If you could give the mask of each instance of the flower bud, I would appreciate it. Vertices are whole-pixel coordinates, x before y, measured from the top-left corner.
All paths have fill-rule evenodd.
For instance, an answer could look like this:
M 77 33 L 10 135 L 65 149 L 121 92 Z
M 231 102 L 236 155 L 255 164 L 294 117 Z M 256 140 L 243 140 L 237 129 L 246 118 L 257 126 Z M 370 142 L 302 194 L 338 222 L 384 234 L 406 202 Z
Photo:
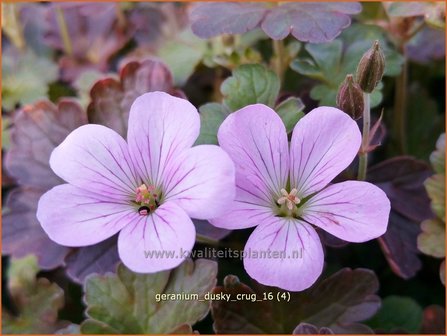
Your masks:
M 385 64 L 385 58 L 382 50 L 380 47 L 379 41 L 376 40 L 373 45 L 362 57 L 358 65 L 357 70 L 357 81 L 360 87 L 363 91 L 367 93 L 371 93 L 378 84 L 383 76 Z
M 348 74 L 345 79 L 343 83 L 340 85 L 336 99 L 337 107 L 348 114 L 354 119 L 358 119 L 363 116 L 364 105 L 363 92 L 359 85 L 354 81 L 352 74 Z

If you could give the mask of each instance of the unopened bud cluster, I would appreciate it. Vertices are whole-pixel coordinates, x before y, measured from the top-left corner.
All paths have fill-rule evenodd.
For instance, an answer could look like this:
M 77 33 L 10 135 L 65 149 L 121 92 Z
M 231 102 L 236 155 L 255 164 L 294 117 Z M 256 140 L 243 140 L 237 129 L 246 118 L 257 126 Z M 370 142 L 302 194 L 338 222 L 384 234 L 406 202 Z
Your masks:
M 373 45 L 362 57 L 358 65 L 355 80 L 352 74 L 348 74 L 342 84 L 340 85 L 336 101 L 338 107 L 350 115 L 353 119 L 357 119 L 361 117 L 363 113 L 364 105 L 363 93 L 371 93 L 376 87 L 381 80 L 384 72 L 385 60 L 383 52 L 380 46 L 379 41 L 375 41 Z

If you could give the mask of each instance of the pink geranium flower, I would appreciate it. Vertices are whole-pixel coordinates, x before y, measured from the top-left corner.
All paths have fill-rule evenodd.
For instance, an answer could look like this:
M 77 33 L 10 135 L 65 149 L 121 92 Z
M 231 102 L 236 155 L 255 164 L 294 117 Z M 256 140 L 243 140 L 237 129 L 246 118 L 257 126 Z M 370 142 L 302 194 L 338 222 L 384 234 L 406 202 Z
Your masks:
M 328 184 L 353 161 L 360 147 L 361 135 L 357 125 L 348 115 L 337 109 L 329 107 L 320 107 L 310 112 L 298 122 L 293 131 L 290 148 L 285 127 L 278 115 L 265 105 L 256 104 L 248 106 L 228 116 L 219 129 L 218 138 L 221 147 L 230 155 L 236 166 L 236 199 L 230 211 L 222 217 L 212 220 L 213 225 L 229 229 L 241 229 L 257 226 L 248 240 L 244 252 L 244 266 L 249 275 L 261 283 L 294 291 L 304 290 L 313 284 L 322 272 L 324 260 L 322 245 L 313 226 L 317 226 L 335 236 L 350 242 L 364 242 L 380 236 L 386 231 L 391 204 L 382 190 L 367 182 L 351 181 L 333 184 Z
M 84 246 L 98 243 L 119 232 L 118 251 L 124 265 L 137 272 L 155 272 L 176 267 L 185 256 L 181 251 L 191 251 L 195 241 L 195 228 L 190 218 L 207 219 L 222 215 L 234 197 L 234 164 L 225 152 L 217 146 L 203 145 L 192 147 L 199 134 L 200 122 L 199 115 L 195 107 L 187 101 L 161 92 L 146 93 L 136 99 L 131 108 L 128 125 L 127 142 L 112 129 L 93 124 L 82 126 L 71 133 L 53 152 L 50 159 L 50 164 L 55 173 L 67 182 L 52 189 L 42 196 L 39 202 L 37 216 L 43 228 L 52 240 L 65 246 Z M 147 259 L 147 251 L 165 251 L 170 252 L 151 259 Z

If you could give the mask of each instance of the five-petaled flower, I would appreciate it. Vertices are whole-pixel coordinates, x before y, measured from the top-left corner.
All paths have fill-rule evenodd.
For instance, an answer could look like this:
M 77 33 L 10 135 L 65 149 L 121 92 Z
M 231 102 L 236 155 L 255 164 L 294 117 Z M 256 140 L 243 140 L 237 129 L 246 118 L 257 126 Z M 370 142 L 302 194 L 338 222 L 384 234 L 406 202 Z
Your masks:
M 52 189 L 42 196 L 39 202 L 37 216 L 42 226 L 51 239 L 64 246 L 83 246 L 95 244 L 119 232 L 118 251 L 121 259 L 126 266 L 137 272 L 155 272 L 176 267 L 183 261 L 185 251 L 192 250 L 195 240 L 195 227 L 190 218 L 207 219 L 222 215 L 235 196 L 235 176 L 234 165 L 229 156 L 218 146 L 210 145 L 192 146 L 199 135 L 200 121 L 198 112 L 192 104 L 185 100 L 160 92 L 146 93 L 136 99 L 131 108 L 128 125 L 127 142 L 114 131 L 103 126 L 93 124 L 82 126 L 71 133 L 53 152 L 50 159 L 50 164 L 55 173 L 67 182 Z M 147 260 L 147 251 L 165 251 L 169 252 Z
M 218 131 L 219 144 L 232 158 L 236 166 L 236 198 L 228 213 L 220 218 L 211 220 L 214 225 L 229 229 L 241 229 L 257 226 L 249 238 L 245 247 L 244 266 L 249 275 L 261 283 L 293 291 L 304 290 L 313 284 L 322 272 L 324 260 L 323 250 L 318 235 L 312 225 L 316 226 L 339 238 L 351 242 L 364 242 L 380 236 L 386 231 L 390 209 L 390 203 L 384 192 L 368 182 L 350 181 L 333 184 L 328 184 L 353 161 L 360 147 L 361 137 L 358 126 L 348 115 L 337 109 L 329 107 L 316 108 L 301 119 L 294 128 L 289 148 L 285 127 L 278 115 L 266 105 L 257 104 L 248 106 L 228 116 Z M 264 258 L 267 251 L 274 252 L 280 258 Z

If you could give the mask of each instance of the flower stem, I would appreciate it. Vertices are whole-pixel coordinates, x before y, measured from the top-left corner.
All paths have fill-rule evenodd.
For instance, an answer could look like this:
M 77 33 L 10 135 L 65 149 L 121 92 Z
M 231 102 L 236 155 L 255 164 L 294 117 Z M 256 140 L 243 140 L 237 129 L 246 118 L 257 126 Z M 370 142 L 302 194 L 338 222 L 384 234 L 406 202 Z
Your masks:
M 208 237 L 200 234 L 196 234 L 196 242 L 208 245 L 217 246 L 219 246 L 219 241 Z
M 73 49 L 68 29 L 63 11 L 58 5 L 56 8 L 56 17 L 60 32 L 64 48 L 65 53 L 70 56 L 73 54 Z
M 286 57 L 284 44 L 283 40 L 273 40 L 272 39 L 274 56 L 273 61 L 273 67 L 275 72 L 278 76 L 280 80 L 281 84 L 282 83 L 284 78 L 284 74 L 286 70 L 287 65 L 285 61 Z
M 404 61 L 401 74 L 396 78 L 395 103 L 394 117 L 393 124 L 393 133 L 396 138 L 395 142 L 398 150 L 401 154 L 406 154 L 406 127 L 407 93 L 408 69 L 408 62 L 404 53 Z
M 363 93 L 364 104 L 363 119 L 363 130 L 361 147 L 359 157 L 358 180 L 365 180 L 367 171 L 368 159 L 368 154 L 367 149 L 369 144 L 370 122 L 371 124 L 370 113 L 370 93 Z
M 11 3 L 3 3 L 2 6 L 3 13 L 2 14 L 2 18 L 3 24 L 2 28 L 6 34 L 10 39 L 13 45 L 19 50 L 23 51 L 26 47 L 26 43 L 23 32 L 23 29 L 18 11 L 17 4 Z

